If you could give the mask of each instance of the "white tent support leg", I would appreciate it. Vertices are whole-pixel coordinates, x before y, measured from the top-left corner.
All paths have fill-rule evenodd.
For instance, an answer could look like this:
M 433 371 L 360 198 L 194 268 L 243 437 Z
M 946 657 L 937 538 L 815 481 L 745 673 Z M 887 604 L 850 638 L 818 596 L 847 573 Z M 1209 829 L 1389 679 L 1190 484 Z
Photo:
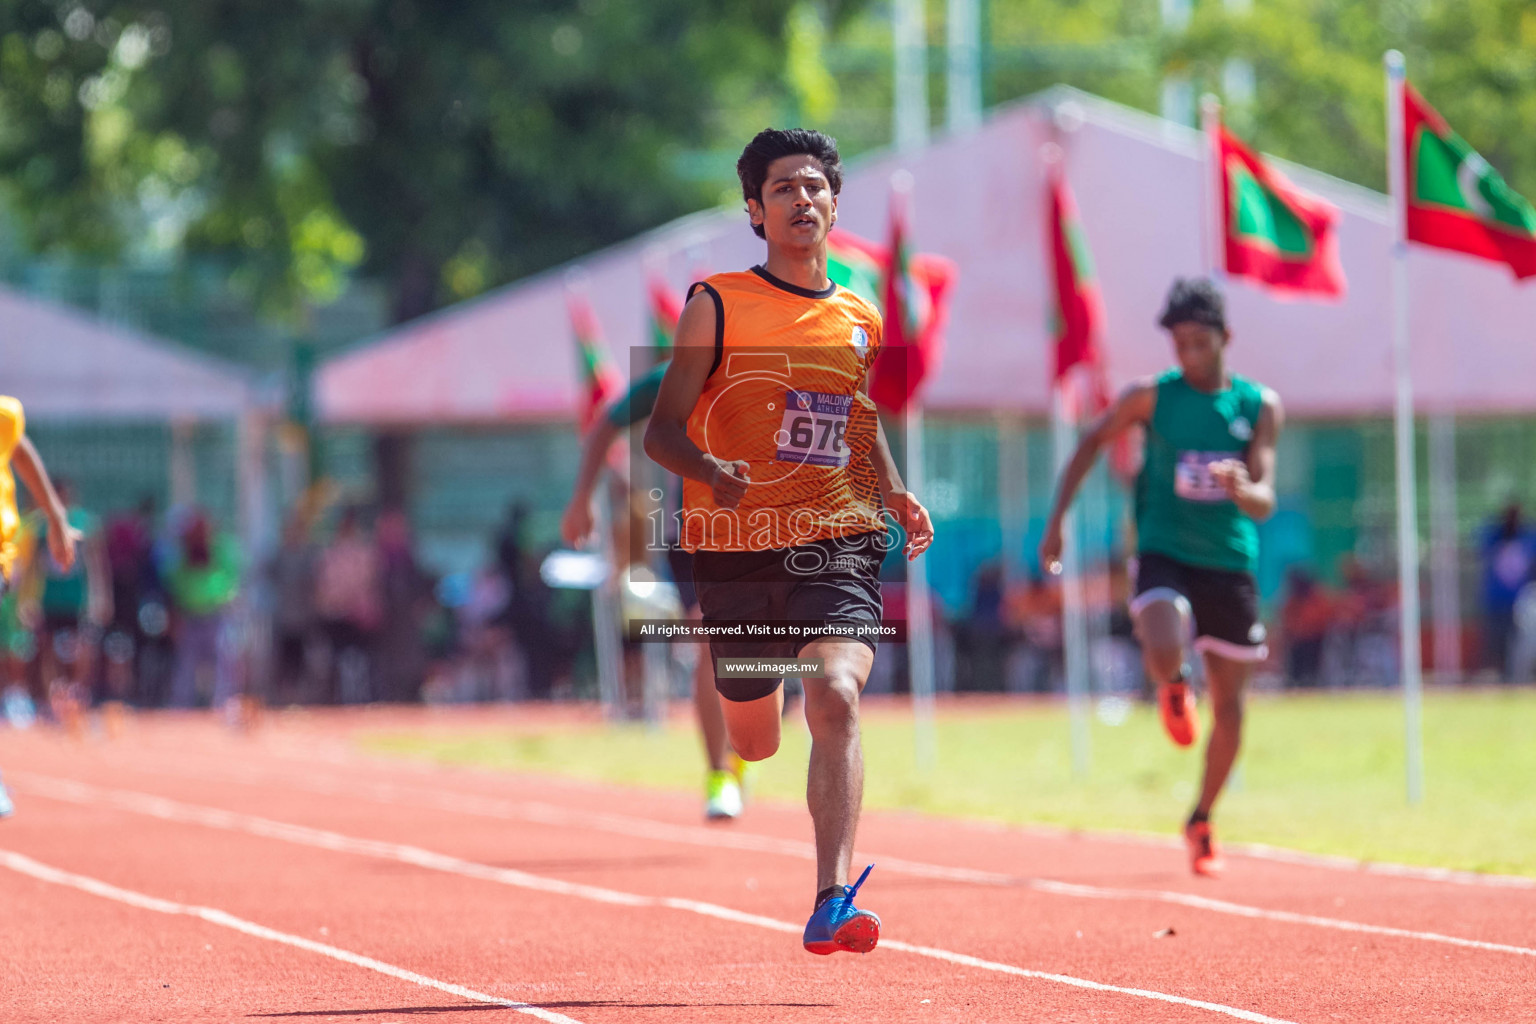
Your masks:
M 1429 429 L 1431 568 L 1434 669 L 1437 683 L 1449 684 L 1459 681 L 1461 673 L 1461 617 L 1457 479 L 1455 443 L 1456 423 L 1454 411 L 1445 409 L 1431 419 Z
M 169 461 L 169 501 L 172 508 L 184 508 L 196 503 L 196 481 L 195 458 L 193 447 L 196 424 L 192 419 L 177 418 L 171 422 L 171 447 Z

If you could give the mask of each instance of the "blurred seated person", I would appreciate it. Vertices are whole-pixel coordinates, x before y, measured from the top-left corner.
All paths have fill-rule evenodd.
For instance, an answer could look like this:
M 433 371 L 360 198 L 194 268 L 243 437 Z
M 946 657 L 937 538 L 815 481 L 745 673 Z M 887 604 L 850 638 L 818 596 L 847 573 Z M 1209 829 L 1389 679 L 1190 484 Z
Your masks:
M 1034 692 L 1046 692 L 1053 688 L 1055 675 L 1063 654 L 1063 638 L 1062 605 L 1060 588 L 1054 585 L 1038 572 L 1032 571 L 1026 584 L 1021 588 L 1010 588 L 1007 603 L 1007 619 L 1023 640 L 1029 659 L 1027 690 Z
M 1320 679 L 1324 643 L 1333 623 L 1336 608 L 1335 601 L 1325 588 L 1304 568 L 1294 567 L 1287 572 L 1286 595 L 1280 615 L 1288 678 L 1292 685 L 1306 687 L 1318 686 Z
M 1504 681 L 1512 679 L 1512 657 L 1515 635 L 1515 609 L 1520 590 L 1536 575 L 1536 533 L 1524 521 L 1520 504 L 1510 502 L 1498 517 L 1483 528 L 1479 544 L 1483 561 L 1484 667 L 1497 670 Z
M 241 558 L 237 540 L 215 529 L 206 512 L 194 509 L 184 520 L 167 574 L 167 583 L 174 610 L 175 666 L 173 671 L 171 705 L 188 709 L 199 704 L 199 678 L 205 669 L 213 672 L 212 701 L 215 708 L 230 710 L 230 701 L 238 695 L 237 663 L 238 646 L 232 632 L 229 614 L 241 588 Z

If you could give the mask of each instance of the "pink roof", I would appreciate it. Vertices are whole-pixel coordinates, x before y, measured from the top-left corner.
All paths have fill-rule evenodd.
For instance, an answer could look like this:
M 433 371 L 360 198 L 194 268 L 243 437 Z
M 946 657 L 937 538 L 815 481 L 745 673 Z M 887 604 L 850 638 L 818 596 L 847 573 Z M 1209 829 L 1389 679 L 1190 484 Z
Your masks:
M 29 418 L 120 419 L 230 419 L 251 405 L 253 395 L 242 373 L 214 359 L 126 329 L 111 326 L 81 312 L 33 299 L 0 287 L 0 392 L 20 398 Z
M 929 410 L 1045 412 L 1050 378 L 1044 189 L 1039 149 L 1051 134 L 1052 112 L 1067 104 L 1081 127 L 1063 136 L 1067 166 L 1107 308 L 1106 355 L 1115 382 L 1159 370 L 1171 362 L 1170 345 L 1154 321 L 1171 278 L 1202 271 L 1199 136 L 1189 129 L 1067 89 L 1057 89 L 997 113 L 975 134 L 941 138 L 920 152 L 861 159 L 846 177 L 838 223 L 867 238 L 884 239 L 891 173 L 905 168 L 915 179 L 911 229 L 915 249 L 947 255 L 959 265 L 943 365 L 923 396 Z M 317 376 L 319 408 L 331 420 L 359 422 L 510 422 L 574 418 L 579 375 L 563 296 L 569 269 L 563 267 L 399 328 L 371 344 L 331 360 Z M 1383 195 L 1286 163 L 1292 181 L 1341 207 L 1340 246 L 1350 292 L 1339 304 L 1279 302 L 1237 281 L 1228 286 L 1234 369 L 1277 388 L 1293 415 L 1387 413 L 1392 406 L 1387 205 Z M 1454 406 L 1467 412 L 1536 409 L 1535 289 L 1521 288 L 1502 267 L 1455 255 L 1415 250 L 1411 255 L 1416 386 L 1421 408 Z M 736 209 L 691 216 L 576 262 L 619 366 L 628 366 L 627 348 L 647 343 L 646 271 L 652 266 L 680 290 L 703 271 L 745 268 L 762 259 L 762 247 Z

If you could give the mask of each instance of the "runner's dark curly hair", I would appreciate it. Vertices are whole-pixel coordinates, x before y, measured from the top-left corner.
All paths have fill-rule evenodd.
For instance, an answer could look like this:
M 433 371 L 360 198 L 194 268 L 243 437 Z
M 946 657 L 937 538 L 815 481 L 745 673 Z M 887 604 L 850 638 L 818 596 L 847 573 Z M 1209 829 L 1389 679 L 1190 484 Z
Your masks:
M 1158 322 L 1165 329 L 1170 329 L 1180 323 L 1193 322 L 1226 331 L 1225 305 L 1223 296 L 1214 283 L 1206 278 L 1180 278 L 1175 280 L 1168 294 L 1164 310 Z
M 762 201 L 762 191 L 770 165 L 773 161 L 786 156 L 809 155 L 820 163 L 835 196 L 840 193 L 842 182 L 842 169 L 835 139 L 818 131 L 807 129 L 770 129 L 759 132 L 744 149 L 737 163 L 737 171 L 745 200 Z M 766 237 L 763 228 L 754 224 L 753 229 L 759 238 Z

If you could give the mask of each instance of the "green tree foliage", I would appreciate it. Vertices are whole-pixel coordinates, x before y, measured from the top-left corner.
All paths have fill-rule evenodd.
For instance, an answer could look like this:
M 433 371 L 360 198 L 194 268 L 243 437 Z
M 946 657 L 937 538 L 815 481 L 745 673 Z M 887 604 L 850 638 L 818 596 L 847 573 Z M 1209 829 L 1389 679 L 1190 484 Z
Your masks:
M 232 260 L 242 281 L 273 308 L 292 309 L 298 299 L 333 295 L 354 267 L 389 283 L 396 317 L 404 319 L 629 235 L 716 198 L 671 169 L 680 150 L 727 138 L 737 146 L 744 127 L 709 115 L 715 96 L 783 91 L 789 0 L 125 0 L 0 0 L 0 186 L 33 251 L 112 253 L 134 244 L 218 254 Z
M 1382 65 L 1383 51 L 1396 47 L 1407 55 L 1409 79 L 1469 142 L 1493 163 L 1521 193 L 1536 196 L 1536 138 L 1528 129 L 1536 120 L 1536 8 L 1527 0 L 1260 0 L 1243 13 L 1210 1 L 1198 7 L 1187 33 L 1167 41 L 1165 67 L 1190 73 L 1207 87 L 1219 92 L 1221 66 L 1228 58 L 1250 59 L 1256 72 L 1257 94 L 1251 108 L 1231 110 L 1229 117 L 1263 149 L 1377 189 L 1385 189 L 1385 90 Z

